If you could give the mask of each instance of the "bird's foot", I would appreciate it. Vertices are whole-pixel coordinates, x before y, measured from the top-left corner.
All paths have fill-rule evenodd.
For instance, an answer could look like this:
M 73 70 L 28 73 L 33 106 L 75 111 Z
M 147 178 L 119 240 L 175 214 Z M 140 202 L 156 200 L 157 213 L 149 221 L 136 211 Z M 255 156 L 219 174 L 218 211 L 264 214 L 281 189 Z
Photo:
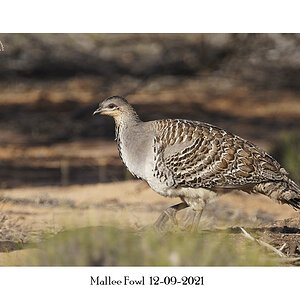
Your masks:
M 176 218 L 176 214 L 178 211 L 183 209 L 187 207 L 187 204 L 184 202 L 177 204 L 170 207 L 164 210 L 161 214 L 157 220 L 154 224 L 154 227 L 155 225 L 157 231 L 161 231 L 159 232 L 165 231 L 166 223 L 167 223 L 169 219 L 175 227 L 176 229 L 178 226 L 178 222 Z
M 183 225 L 183 230 L 191 232 L 198 232 L 199 228 L 199 224 L 202 213 L 202 211 L 191 209 L 190 209 L 186 214 Z
M 168 221 L 170 219 L 174 225 L 177 225 L 177 221 L 174 216 L 172 216 L 165 210 L 159 217 L 154 224 L 154 227 L 156 231 L 160 232 L 164 232 L 166 229 L 166 224 Z

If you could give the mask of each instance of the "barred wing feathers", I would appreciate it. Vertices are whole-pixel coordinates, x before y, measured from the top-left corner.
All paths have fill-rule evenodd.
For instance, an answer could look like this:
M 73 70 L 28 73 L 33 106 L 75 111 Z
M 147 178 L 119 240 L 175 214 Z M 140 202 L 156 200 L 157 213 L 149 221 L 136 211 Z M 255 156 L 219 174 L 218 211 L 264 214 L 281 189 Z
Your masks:
M 198 188 L 200 187 L 213 189 L 224 188 L 245 188 L 263 182 L 283 180 L 287 177 L 287 172 L 280 166 L 278 162 L 265 152 L 253 144 L 239 137 L 217 127 L 201 122 L 176 119 L 174 120 L 165 120 L 153 121 L 152 125 L 155 131 L 154 145 L 155 159 L 154 175 L 169 186 L 176 186 Z

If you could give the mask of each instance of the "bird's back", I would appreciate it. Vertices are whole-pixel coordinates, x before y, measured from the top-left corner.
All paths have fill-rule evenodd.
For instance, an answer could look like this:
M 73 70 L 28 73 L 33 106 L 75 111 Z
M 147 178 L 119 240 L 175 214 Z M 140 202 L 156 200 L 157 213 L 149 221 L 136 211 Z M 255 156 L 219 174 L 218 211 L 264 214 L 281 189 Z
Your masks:
M 156 160 L 155 175 L 163 181 L 168 180 L 168 184 L 179 187 L 205 188 L 218 190 L 219 189 L 239 189 L 247 191 L 257 191 L 262 193 L 266 192 L 261 188 L 256 190 L 255 187 L 260 184 L 284 182 L 292 181 L 287 176 L 287 172 L 276 160 L 254 144 L 224 130 L 214 126 L 202 122 L 173 119 L 153 121 L 152 125 L 155 132 L 154 149 Z

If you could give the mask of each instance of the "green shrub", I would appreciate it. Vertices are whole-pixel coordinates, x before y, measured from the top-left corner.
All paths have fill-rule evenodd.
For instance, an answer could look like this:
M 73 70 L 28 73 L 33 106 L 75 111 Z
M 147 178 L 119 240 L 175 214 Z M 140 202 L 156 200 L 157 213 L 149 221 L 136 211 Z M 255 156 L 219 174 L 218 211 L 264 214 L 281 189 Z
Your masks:
M 282 133 L 277 140 L 272 150 L 272 154 L 282 165 L 289 172 L 291 177 L 297 182 L 300 183 L 300 133 L 293 132 L 291 133 Z

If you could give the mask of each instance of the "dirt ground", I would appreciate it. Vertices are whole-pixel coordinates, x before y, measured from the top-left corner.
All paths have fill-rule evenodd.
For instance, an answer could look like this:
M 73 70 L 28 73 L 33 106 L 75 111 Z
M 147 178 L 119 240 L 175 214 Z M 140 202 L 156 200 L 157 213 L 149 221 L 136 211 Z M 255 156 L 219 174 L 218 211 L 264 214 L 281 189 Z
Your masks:
M 18 250 L 20 243 L 26 243 L 30 241 L 39 241 L 45 232 L 54 234 L 67 229 L 114 224 L 119 227 L 128 227 L 138 230 L 153 223 L 163 209 L 170 205 L 177 203 L 178 199 L 165 198 L 155 193 L 144 183 L 135 180 L 130 181 L 89 185 L 76 185 L 65 187 L 49 186 L 8 189 L 0 190 L 0 194 L 2 198 L 0 220 L 1 224 L 0 243 L 0 265 L 6 265 L 8 260 L 17 259 L 13 262 L 22 264 L 22 253 L 28 254 L 31 250 L 33 254 L 37 249 Z M 265 197 L 235 192 L 223 196 L 217 201 L 210 203 L 205 211 L 200 224 L 202 230 L 233 229 L 242 226 L 257 237 L 283 251 L 289 257 L 299 257 L 299 227 L 300 221 L 299 214 L 289 207 L 280 205 Z M 182 211 L 178 215 L 180 225 L 186 212 Z

